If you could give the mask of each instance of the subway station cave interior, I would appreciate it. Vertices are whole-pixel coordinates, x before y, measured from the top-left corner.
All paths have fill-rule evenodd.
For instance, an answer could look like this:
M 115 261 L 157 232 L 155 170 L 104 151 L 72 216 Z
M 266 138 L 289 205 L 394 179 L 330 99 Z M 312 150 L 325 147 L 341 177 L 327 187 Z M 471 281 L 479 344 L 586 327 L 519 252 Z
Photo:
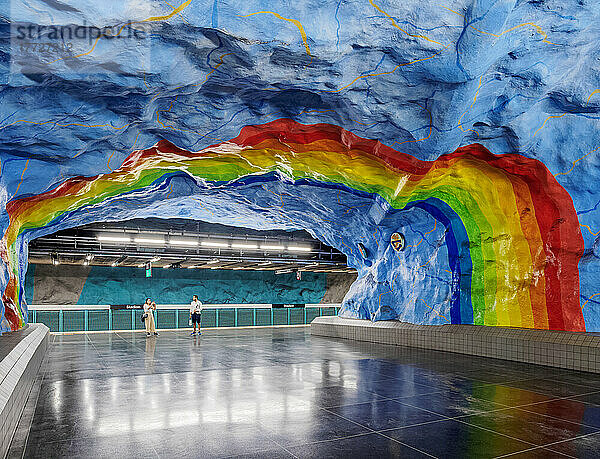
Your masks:
M 0 3 L 0 459 L 45 458 L 600 458 L 600 6 L 594 0 L 104 0 L 6 0 Z

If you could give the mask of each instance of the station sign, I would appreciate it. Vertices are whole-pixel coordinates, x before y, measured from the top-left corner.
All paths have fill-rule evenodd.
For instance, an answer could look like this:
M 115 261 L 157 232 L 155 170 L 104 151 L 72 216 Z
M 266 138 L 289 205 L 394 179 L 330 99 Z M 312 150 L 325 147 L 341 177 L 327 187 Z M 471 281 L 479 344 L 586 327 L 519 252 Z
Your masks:
M 141 310 L 143 309 L 143 305 L 137 305 L 123 304 L 119 304 L 117 305 L 110 305 L 110 309 L 113 310 Z

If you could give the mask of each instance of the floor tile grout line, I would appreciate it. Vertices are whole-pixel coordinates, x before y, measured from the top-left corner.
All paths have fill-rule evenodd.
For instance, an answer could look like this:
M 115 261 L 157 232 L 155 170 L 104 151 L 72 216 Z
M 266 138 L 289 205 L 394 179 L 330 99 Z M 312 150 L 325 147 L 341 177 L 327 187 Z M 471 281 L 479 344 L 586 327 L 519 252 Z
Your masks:
M 579 422 L 574 422 L 569 420 L 554 416 L 524 409 L 521 407 L 516 407 L 514 408 L 525 412 L 527 413 L 534 414 L 535 414 L 539 416 L 543 416 L 548 418 L 557 420 L 571 424 L 575 425 L 588 427 L 595 430 L 596 433 L 600 431 L 600 427 L 587 424 L 584 423 L 584 421 L 577 423 Z M 531 405 L 526 405 L 529 406 Z
M 370 432 L 365 432 L 339 437 L 325 439 L 313 441 L 297 443 L 287 445 L 288 448 L 293 448 L 310 445 L 315 444 L 332 442 L 342 440 L 359 437 L 367 435 L 371 435 L 378 432 L 372 431 L 368 431 Z
M 116 331 L 116 336 L 125 342 L 130 346 L 141 351 L 146 352 L 145 349 L 140 346 L 138 346 L 129 341 L 123 337 L 117 332 Z
M 423 408 L 419 406 L 413 405 L 404 400 L 404 398 L 393 398 L 388 400 L 396 401 L 400 403 L 446 417 L 450 419 L 462 419 L 469 417 L 483 414 L 492 413 L 514 409 L 519 409 L 534 414 L 536 414 L 578 425 L 584 425 L 591 428 L 600 430 L 600 427 L 592 426 L 587 424 L 577 423 L 550 415 L 533 412 L 522 409 L 525 407 L 560 400 L 568 400 L 573 397 L 577 397 L 580 395 L 571 396 L 558 398 L 553 398 L 543 401 L 522 405 L 509 405 L 499 402 L 494 402 L 484 399 L 479 399 L 479 400 L 493 403 L 503 406 L 499 408 L 491 410 L 483 410 L 479 413 L 461 415 L 457 416 L 447 416 L 440 413 Z M 599 391 L 588 393 L 582 395 L 588 395 L 600 392 Z M 422 395 L 433 395 L 431 394 L 419 394 Z M 585 405 L 586 403 L 581 402 Z
M 547 378 L 533 377 L 535 378 L 527 378 L 529 379 L 511 381 L 499 383 L 494 383 L 497 385 L 501 385 L 512 388 L 526 391 L 530 390 L 525 388 L 509 385 L 516 382 L 523 382 L 533 380 L 542 380 L 550 382 L 557 382 L 550 380 Z M 567 381 L 562 382 L 567 383 L 572 386 L 577 386 L 581 388 L 592 389 L 592 387 L 584 384 L 579 384 Z M 584 392 L 578 395 L 584 395 L 598 392 L 598 390 L 593 390 L 589 392 Z M 542 395 L 549 396 L 554 396 L 550 393 L 538 392 Z M 577 395 L 569 396 L 570 397 L 574 397 L 579 396 Z
M 562 456 L 577 459 L 577 457 L 565 453 L 561 453 L 561 452 L 548 449 L 546 445 L 542 446 L 539 446 L 518 451 L 498 456 L 493 459 L 498 459 L 513 456 L 519 454 L 525 453 L 531 451 L 542 450 L 546 450 L 550 452 L 556 453 Z M 572 441 L 570 440 L 566 440 L 549 444 L 552 445 L 568 441 Z
M 107 364 L 105 360 L 100 353 L 96 346 L 86 332 L 85 336 L 88 341 L 89 341 L 93 348 L 96 352 L 101 362 L 104 367 L 103 369 L 106 369 L 111 368 Z
M 583 425 L 600 431 L 600 427 L 582 423 L 578 423 L 561 418 L 524 409 L 525 407 L 563 400 L 569 400 L 574 397 L 578 397 L 582 395 L 588 395 L 600 393 L 599 391 L 578 395 L 553 398 L 546 400 L 520 405 L 509 405 L 499 402 L 492 402 L 503 406 L 504 407 L 492 410 L 484 410 L 479 414 L 491 413 L 513 409 L 517 409 L 542 416 L 566 422 L 577 425 Z M 450 419 L 461 419 L 472 416 L 479 415 L 477 414 L 470 414 L 466 415 L 462 415 L 453 417 Z M 583 402 L 579 402 L 586 406 L 587 403 Z M 409 403 L 401 402 L 405 404 L 410 405 Z
M 514 456 L 533 451 L 541 450 L 545 450 L 547 449 L 542 446 L 537 446 L 539 447 L 535 447 L 509 453 L 502 455 L 493 457 L 495 458 L 493 459 L 497 459 L 504 458 Z M 547 450 L 550 452 L 559 454 L 562 457 L 566 457 L 570 458 L 577 459 L 577 457 L 551 450 Z
M 365 425 L 359 423 L 343 416 L 328 409 L 324 408 L 320 408 L 320 409 L 336 416 L 348 422 L 350 422 L 368 430 L 371 433 L 377 433 L 377 431 Z
M 552 447 L 559 444 L 564 443 L 578 439 L 583 438 L 585 438 L 591 436 L 595 436 L 599 434 L 600 432 L 596 431 L 597 432 L 593 432 L 586 434 L 582 435 L 569 439 L 553 442 L 543 446 L 545 448 L 551 450 L 549 451 L 557 452 L 561 454 L 565 454 L 558 451 L 552 450 Z M 570 456 L 568 457 L 572 457 L 574 456 Z
M 505 433 L 499 432 L 495 430 L 484 427 L 479 426 L 463 421 L 460 419 L 452 419 L 457 422 L 473 427 L 486 431 L 494 433 L 517 441 L 531 445 L 535 447 L 542 447 L 545 445 L 538 445 L 529 441 L 517 438 L 512 436 Z
M 370 433 L 380 434 L 379 431 L 372 429 L 369 427 L 361 424 L 345 417 L 339 414 L 326 409 L 322 408 L 323 410 L 328 412 L 345 420 L 351 422 L 360 426 L 361 427 L 365 428 L 370 431 Z M 381 435 L 396 442 L 408 447 L 421 453 L 431 457 L 435 457 L 427 453 L 400 441 L 392 438 L 385 435 Z
M 559 399 L 573 399 L 579 397 L 587 396 L 589 395 L 600 394 L 600 390 L 596 390 L 596 391 L 589 392 L 581 394 L 563 397 Z M 596 406 L 600 406 L 600 403 L 584 402 L 580 402 L 582 403 Z M 579 400 L 574 400 L 577 401 Z
M 398 443 L 404 446 L 416 451 L 429 457 L 437 459 L 437 456 L 432 455 L 428 453 L 410 445 L 401 441 L 388 436 L 379 432 L 376 432 L 377 434 L 382 436 L 383 437 Z
M 393 438 L 382 435 L 379 431 L 375 431 L 371 429 L 367 428 L 370 431 L 356 434 L 339 437 L 331 438 L 309 442 L 297 443 L 292 444 L 285 447 L 280 445 L 283 449 L 294 448 L 316 444 L 332 442 L 376 434 L 376 435 L 380 435 L 404 446 L 406 446 L 430 457 L 436 457 L 429 454 L 418 449 Z M 299 457 L 292 453 L 288 451 L 291 454 L 295 457 Z M 350 420 L 344 418 L 345 420 L 350 421 Z M 276 442 L 278 445 L 280 444 Z
M 577 425 L 582 425 L 593 428 L 596 432 L 600 432 L 600 427 L 590 426 L 585 424 L 572 422 L 564 419 L 535 412 L 524 410 L 518 407 L 514 407 L 505 405 L 503 408 L 495 409 L 496 410 L 483 411 L 480 413 L 468 414 L 451 417 L 448 419 L 458 420 L 456 421 L 463 420 L 470 417 L 496 413 L 504 411 L 513 410 L 518 409 L 533 414 L 540 416 L 548 417 L 548 418 L 562 421 L 570 424 Z
M 326 409 L 321 407 L 317 407 L 319 410 L 327 412 L 359 426 L 359 427 L 364 428 L 371 432 L 354 434 L 345 436 L 311 442 L 307 442 L 293 443 L 286 446 L 289 447 L 294 447 L 306 445 L 314 443 L 332 441 L 359 436 L 367 434 L 376 433 L 376 432 L 369 428 L 353 421 L 331 412 Z M 266 426 L 260 421 L 257 421 L 259 425 L 270 432 L 274 435 L 278 435 L 276 431 Z M 278 442 L 276 440 L 270 439 L 280 446 L 285 449 L 286 447 Z
M 453 420 L 460 419 L 466 417 L 474 416 L 502 411 L 503 411 L 513 408 L 509 407 L 500 408 L 492 410 L 482 410 L 478 413 L 467 414 L 456 416 L 451 416 L 445 415 L 441 413 L 429 410 L 425 408 L 414 405 L 398 400 L 398 404 L 399 403 L 409 406 L 413 408 L 417 408 L 428 412 L 434 414 L 441 416 L 449 420 Z
M 275 440 L 271 439 L 274 443 L 284 450 L 292 456 L 297 459 L 299 459 L 299 457 L 294 454 L 285 447 Z M 265 450 L 265 452 L 267 451 L 269 450 Z M 259 453 L 261 452 L 256 452 Z

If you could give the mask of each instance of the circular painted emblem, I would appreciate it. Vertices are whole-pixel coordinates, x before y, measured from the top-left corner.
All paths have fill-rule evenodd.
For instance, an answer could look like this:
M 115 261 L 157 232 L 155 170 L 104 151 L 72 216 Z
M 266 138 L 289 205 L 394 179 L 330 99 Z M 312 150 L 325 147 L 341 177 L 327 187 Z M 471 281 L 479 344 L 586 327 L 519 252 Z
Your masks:
M 391 236 L 391 242 L 390 240 L 393 249 L 398 252 L 404 250 L 405 246 L 405 238 L 403 234 L 395 232 Z

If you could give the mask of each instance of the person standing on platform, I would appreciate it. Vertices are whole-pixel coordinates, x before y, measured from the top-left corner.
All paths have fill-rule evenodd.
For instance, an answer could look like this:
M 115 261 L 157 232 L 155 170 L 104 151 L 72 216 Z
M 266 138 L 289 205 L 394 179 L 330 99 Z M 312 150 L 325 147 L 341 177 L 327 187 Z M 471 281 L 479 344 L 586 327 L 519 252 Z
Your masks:
M 155 328 L 154 312 L 156 309 L 156 303 L 149 298 L 147 298 L 144 307 L 144 314 L 146 315 L 145 322 L 146 333 L 148 337 L 152 335 L 158 336 L 159 334 Z
M 200 330 L 201 325 L 201 321 L 202 303 L 198 300 L 198 296 L 194 295 L 192 301 L 190 305 L 190 319 L 193 326 L 193 331 L 190 336 L 200 335 L 202 334 Z M 196 333 L 196 325 L 198 329 Z

